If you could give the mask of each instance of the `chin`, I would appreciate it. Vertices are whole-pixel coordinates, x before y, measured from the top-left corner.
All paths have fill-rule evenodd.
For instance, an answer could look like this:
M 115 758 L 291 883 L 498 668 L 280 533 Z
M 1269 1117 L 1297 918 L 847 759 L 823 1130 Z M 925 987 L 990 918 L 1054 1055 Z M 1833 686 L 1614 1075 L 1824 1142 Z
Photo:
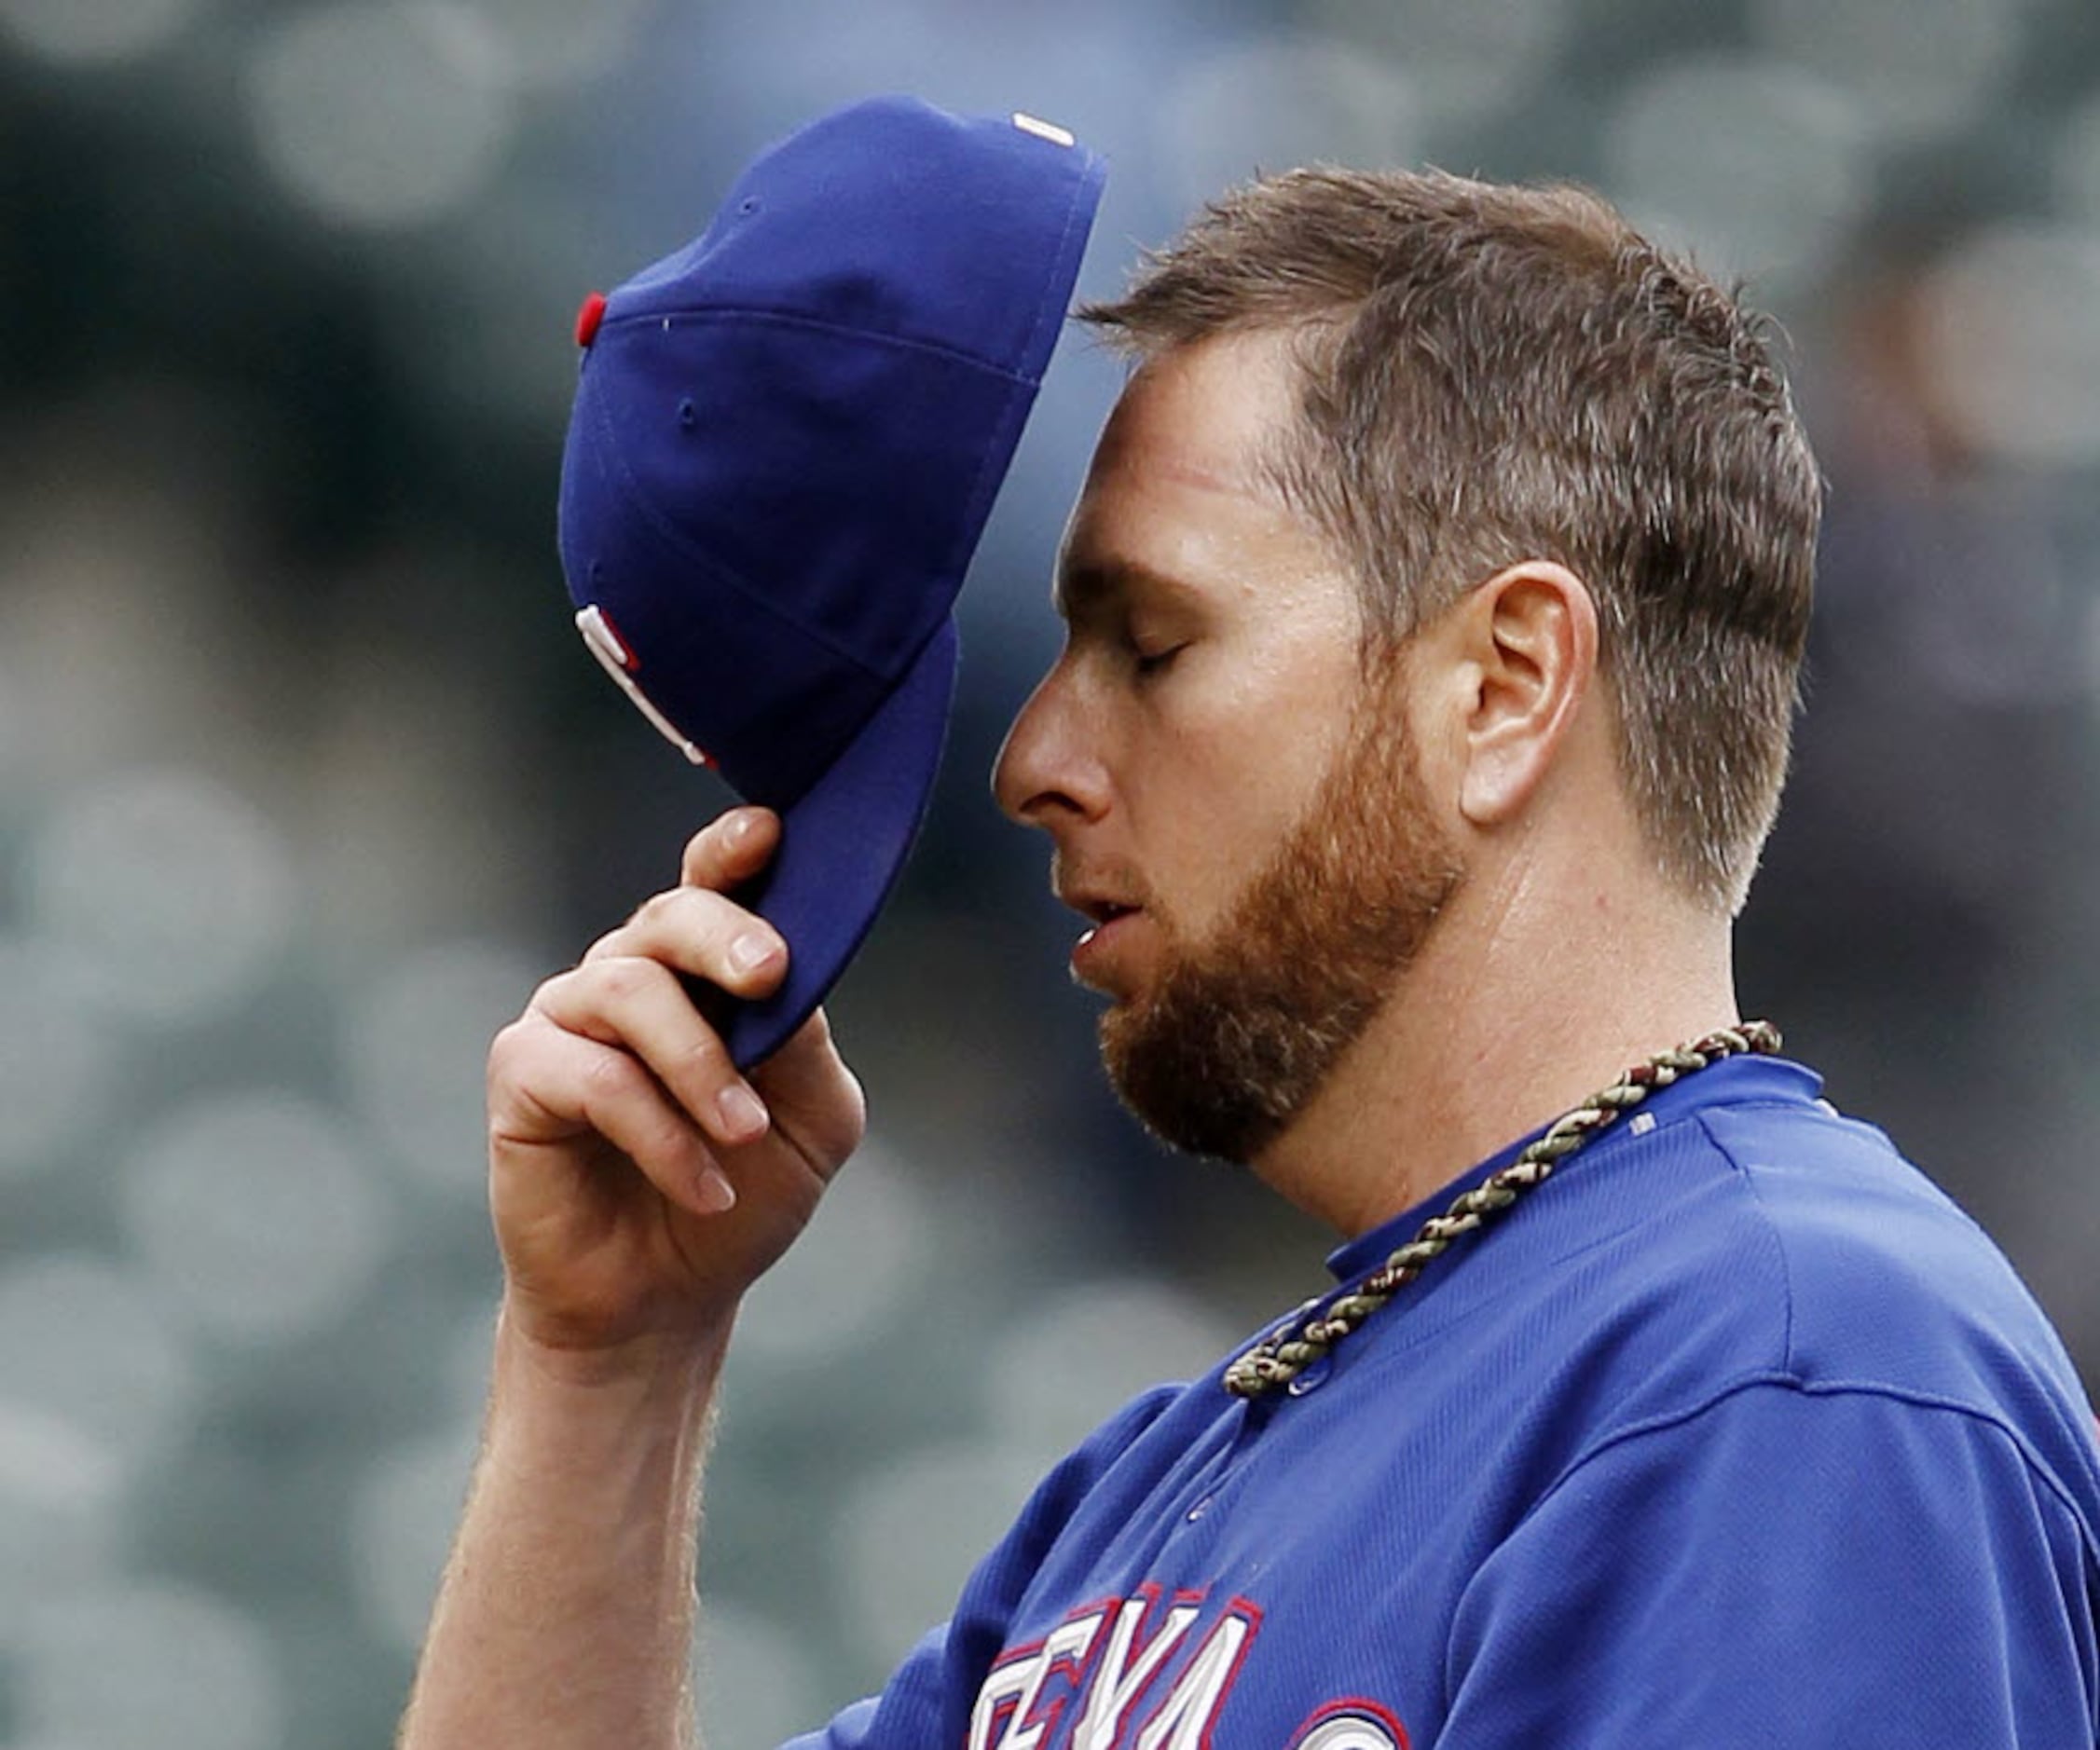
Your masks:
M 1244 1165 L 1273 1142 L 1310 1101 L 1329 1067 L 1324 1028 L 1306 1029 L 1274 1008 L 1251 1012 L 1199 988 L 1201 981 L 1174 979 L 1152 1000 L 1120 1002 L 1101 1016 L 1099 1033 L 1105 1066 L 1119 1099 L 1148 1132 L 1174 1150 Z

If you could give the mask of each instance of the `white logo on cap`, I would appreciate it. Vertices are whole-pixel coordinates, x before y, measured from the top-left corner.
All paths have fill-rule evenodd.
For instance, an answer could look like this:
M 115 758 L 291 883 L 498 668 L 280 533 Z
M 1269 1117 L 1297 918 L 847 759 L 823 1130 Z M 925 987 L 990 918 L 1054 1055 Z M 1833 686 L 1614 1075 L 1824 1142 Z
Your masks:
M 694 765 L 707 766 L 712 763 L 707 755 L 682 734 L 645 695 L 632 677 L 638 663 L 611 622 L 595 604 L 580 610 L 573 618 L 588 649 L 651 723 Z
M 1012 123 L 1016 128 L 1064 147 L 1073 147 L 1076 144 L 1076 137 L 1070 131 L 1060 126 L 1020 112 L 1012 114 Z

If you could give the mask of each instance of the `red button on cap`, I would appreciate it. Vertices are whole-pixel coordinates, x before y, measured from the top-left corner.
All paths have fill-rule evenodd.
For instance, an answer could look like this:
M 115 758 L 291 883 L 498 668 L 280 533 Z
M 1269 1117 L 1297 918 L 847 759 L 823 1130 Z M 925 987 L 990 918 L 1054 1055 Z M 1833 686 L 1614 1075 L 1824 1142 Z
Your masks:
M 607 308 L 607 298 L 602 293 L 591 292 L 583 300 L 577 314 L 575 328 L 576 345 L 586 349 L 595 337 Z

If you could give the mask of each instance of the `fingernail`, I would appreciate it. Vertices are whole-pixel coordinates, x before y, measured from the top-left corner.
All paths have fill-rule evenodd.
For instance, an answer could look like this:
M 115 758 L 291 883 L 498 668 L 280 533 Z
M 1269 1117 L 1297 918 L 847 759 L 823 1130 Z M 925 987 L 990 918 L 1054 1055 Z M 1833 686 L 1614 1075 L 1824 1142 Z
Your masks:
M 717 1098 L 717 1107 L 723 1131 L 729 1140 L 740 1142 L 754 1139 L 764 1132 L 770 1122 L 766 1108 L 748 1087 L 737 1082 L 723 1089 Z
M 698 1179 L 696 1203 L 703 1213 L 721 1213 L 734 1207 L 738 1198 L 734 1185 L 719 1166 L 709 1163 L 701 1168 Z
M 741 974 L 751 974 L 766 964 L 775 956 L 776 943 L 773 938 L 757 932 L 746 932 L 731 944 L 730 954 L 733 969 Z

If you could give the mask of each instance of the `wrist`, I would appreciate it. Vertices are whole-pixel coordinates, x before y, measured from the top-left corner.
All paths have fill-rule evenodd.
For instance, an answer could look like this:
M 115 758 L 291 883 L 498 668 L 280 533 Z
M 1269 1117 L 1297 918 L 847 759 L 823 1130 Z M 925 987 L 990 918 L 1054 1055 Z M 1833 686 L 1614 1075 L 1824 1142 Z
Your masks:
M 709 1343 L 638 1339 L 613 1348 L 572 1349 L 540 1343 L 518 1325 L 507 1305 L 499 1321 L 480 1470 L 484 1487 L 541 1502 L 531 1517 L 542 1525 L 557 1513 L 583 1540 L 621 1555 L 607 1570 L 650 1591 L 645 1575 L 657 1571 L 670 1589 L 659 1605 L 667 1610 L 692 1585 L 665 1562 L 679 1549 L 690 1550 L 697 1487 L 710 1439 L 715 1389 L 729 1333 Z
M 494 1384 L 500 1395 L 507 1389 L 544 1394 L 669 1401 L 711 1396 L 734 1324 L 734 1306 L 717 1316 L 696 1319 L 679 1327 L 646 1331 L 613 1342 L 576 1343 L 543 1330 L 513 1294 L 506 1294 L 499 1314 L 495 1342 Z

